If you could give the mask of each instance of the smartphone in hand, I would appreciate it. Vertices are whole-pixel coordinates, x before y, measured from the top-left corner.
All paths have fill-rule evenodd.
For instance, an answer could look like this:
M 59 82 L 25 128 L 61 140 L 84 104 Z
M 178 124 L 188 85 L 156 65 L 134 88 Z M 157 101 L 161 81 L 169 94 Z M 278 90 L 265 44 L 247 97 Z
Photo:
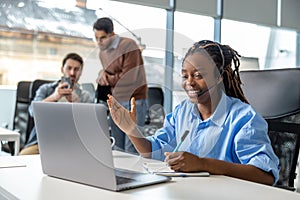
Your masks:
M 67 82 L 65 83 L 69 83 L 67 84 L 69 85 L 62 88 L 68 88 L 68 89 L 72 87 L 72 82 L 70 77 L 62 76 L 61 79 L 62 84 L 63 83 Z

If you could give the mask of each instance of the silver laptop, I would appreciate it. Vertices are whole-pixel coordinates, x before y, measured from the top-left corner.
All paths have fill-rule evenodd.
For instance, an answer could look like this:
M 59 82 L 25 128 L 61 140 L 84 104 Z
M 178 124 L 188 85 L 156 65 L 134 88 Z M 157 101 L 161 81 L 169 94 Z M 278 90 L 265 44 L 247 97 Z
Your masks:
M 111 190 L 117 191 L 170 181 L 169 177 L 136 172 L 125 170 L 115 169 L 113 162 L 113 158 L 107 118 L 107 108 L 101 104 L 73 103 L 61 103 L 33 102 L 34 119 L 36 128 L 41 160 L 43 172 L 50 176 Z

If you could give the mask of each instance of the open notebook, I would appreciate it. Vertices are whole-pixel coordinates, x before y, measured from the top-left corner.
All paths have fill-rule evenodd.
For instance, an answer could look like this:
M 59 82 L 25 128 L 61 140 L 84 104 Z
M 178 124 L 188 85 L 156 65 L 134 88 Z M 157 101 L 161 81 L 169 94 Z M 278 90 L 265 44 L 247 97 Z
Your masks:
M 155 174 L 160 175 L 174 177 L 205 177 L 210 176 L 210 173 L 208 172 L 188 172 L 190 173 L 184 172 L 176 172 L 169 167 L 165 162 L 145 162 L 144 164 L 143 162 L 143 167 L 151 174 Z

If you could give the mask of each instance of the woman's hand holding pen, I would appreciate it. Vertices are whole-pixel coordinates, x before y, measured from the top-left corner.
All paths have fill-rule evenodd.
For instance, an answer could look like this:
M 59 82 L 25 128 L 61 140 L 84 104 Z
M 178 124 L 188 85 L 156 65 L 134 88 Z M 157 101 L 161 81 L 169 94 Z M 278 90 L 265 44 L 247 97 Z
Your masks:
M 186 152 L 165 152 L 165 157 L 166 155 L 165 161 L 169 166 L 172 170 L 176 171 L 187 172 L 206 171 L 205 168 L 204 162 L 202 162 L 202 158 L 199 157 L 193 154 Z
M 115 98 L 111 95 L 108 95 L 108 99 L 107 101 L 108 105 L 112 118 L 116 124 L 121 130 L 127 134 L 129 134 L 134 128 L 135 130 L 136 122 L 136 108 L 135 99 L 133 98 L 131 98 L 131 110 L 129 111 L 117 102 Z

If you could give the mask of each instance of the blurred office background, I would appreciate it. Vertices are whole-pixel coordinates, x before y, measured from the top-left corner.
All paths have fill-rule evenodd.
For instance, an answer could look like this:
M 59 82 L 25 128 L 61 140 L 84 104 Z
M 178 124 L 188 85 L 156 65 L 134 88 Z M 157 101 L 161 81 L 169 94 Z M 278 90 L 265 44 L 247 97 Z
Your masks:
M 62 58 L 69 52 L 76 52 L 83 56 L 85 60 L 84 70 L 81 81 L 94 83 L 101 65 L 98 58 L 98 50 L 94 38 L 92 27 L 97 18 L 106 16 L 114 18 L 115 32 L 121 35 L 134 38 L 143 50 L 147 76 L 149 84 L 159 84 L 171 92 L 166 94 L 167 98 L 166 110 L 170 111 L 184 96 L 181 89 L 179 76 L 182 58 L 188 48 L 196 41 L 206 39 L 219 41 L 224 44 L 228 44 L 238 51 L 242 56 L 241 70 L 253 69 L 288 68 L 299 67 L 300 53 L 299 31 L 300 27 L 299 17 L 300 1 L 296 0 L 203 0 L 155 0 L 151 1 L 143 0 L 14 0 L 0 0 L 0 88 L 13 91 L 19 81 L 41 79 L 55 80 L 61 76 L 60 68 Z M 165 51 L 171 47 L 173 61 L 167 62 L 169 55 Z M 171 34 L 167 31 L 167 27 L 175 30 Z M 7 101 L 14 102 L 13 96 Z
M 0 85 L 14 85 L 21 80 L 31 80 L 37 78 L 50 79 L 57 78 L 60 74 L 59 68 L 62 57 L 68 52 L 73 51 L 80 53 L 87 61 L 85 70 L 90 72 L 99 70 L 99 66 L 94 69 L 88 65 L 94 61 L 98 64 L 97 52 L 92 29 L 93 24 L 98 17 L 110 16 L 118 20 L 124 27 L 115 22 L 115 32 L 136 39 L 128 30 L 132 31 L 140 40 L 141 45 L 145 45 L 144 54 L 146 64 L 151 62 L 150 69 L 155 65 L 164 65 L 166 35 L 167 11 L 170 7 L 169 1 L 123 0 L 115 1 L 101 0 L 0 0 Z M 257 68 L 285 68 L 298 66 L 299 54 L 298 50 L 299 46 L 298 31 L 300 27 L 299 16 L 300 2 L 296 0 L 267 0 L 263 1 L 229 0 L 223 0 L 223 12 L 220 29 L 215 24 L 218 17 L 218 0 L 202 0 L 198 1 L 188 0 L 176 0 L 175 4 L 174 17 L 174 50 L 175 70 L 179 67 L 181 59 L 188 47 L 195 41 L 205 39 L 215 40 L 217 30 L 218 38 L 223 44 L 229 44 L 241 54 L 246 64 L 242 69 Z M 158 74 L 148 69 L 149 81 L 154 78 L 155 82 L 164 80 L 160 78 L 155 78 Z M 93 77 L 83 77 L 83 81 L 89 81 L 94 82 Z

